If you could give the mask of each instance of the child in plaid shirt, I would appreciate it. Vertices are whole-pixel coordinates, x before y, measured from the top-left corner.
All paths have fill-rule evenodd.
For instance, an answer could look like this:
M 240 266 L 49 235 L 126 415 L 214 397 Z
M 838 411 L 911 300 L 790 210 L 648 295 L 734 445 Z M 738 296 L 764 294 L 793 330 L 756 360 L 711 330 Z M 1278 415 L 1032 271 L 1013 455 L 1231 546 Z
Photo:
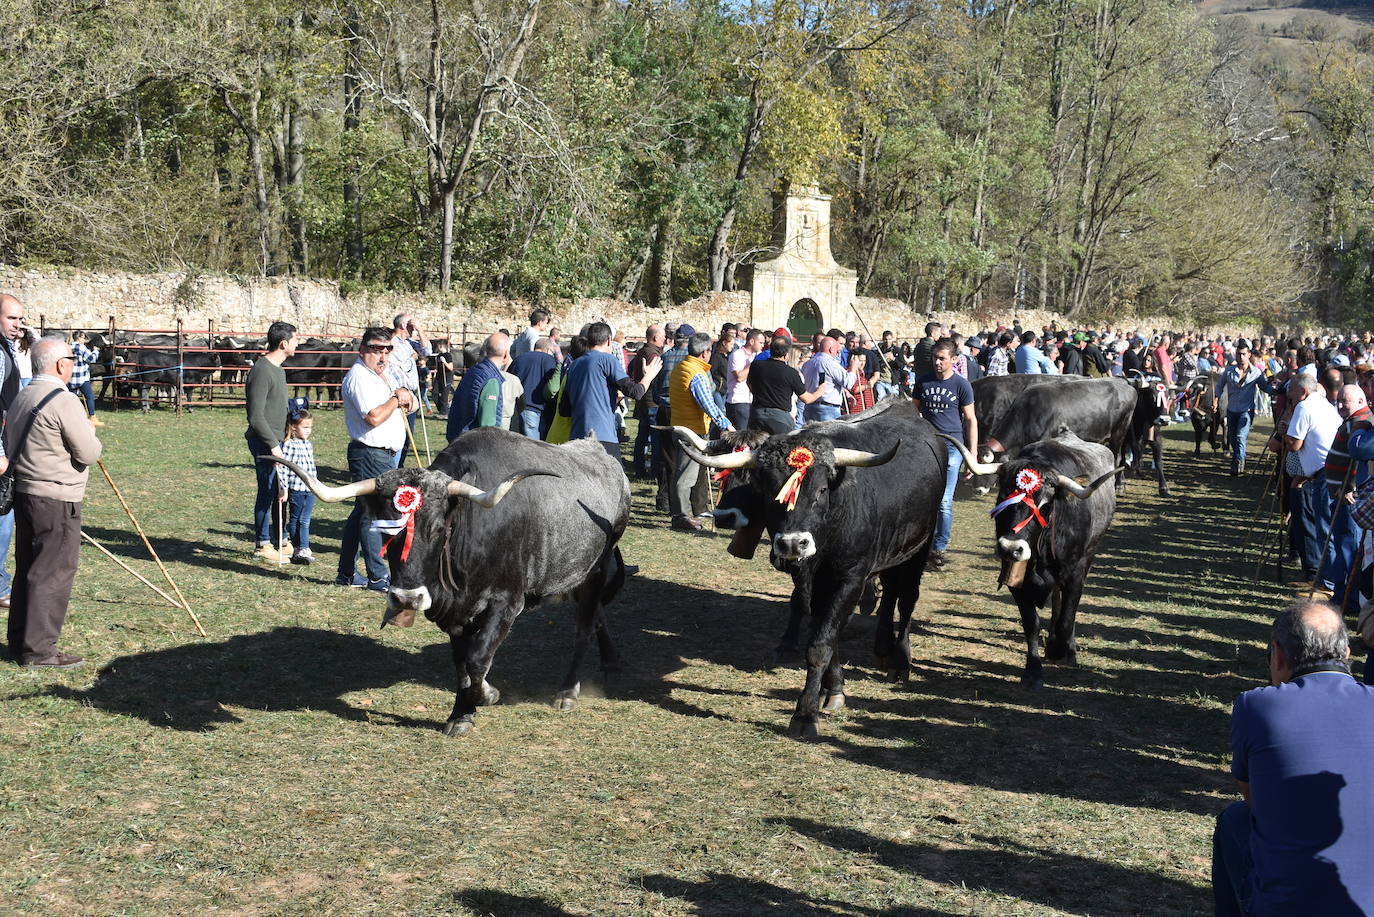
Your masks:
M 290 559 L 292 564 L 309 565 L 315 561 L 309 546 L 309 528 L 315 497 L 305 482 L 288 468 L 281 466 L 278 471 L 279 497 L 285 514 L 289 506 L 288 539 L 295 549 Z M 284 457 L 313 478 L 318 474 L 311 439 L 314 419 L 308 410 L 302 408 L 290 412 L 284 440 L 281 447 Z
M 90 366 L 98 361 L 99 349 L 87 347 L 88 335 L 83 331 L 76 331 L 72 336 L 71 345 L 74 358 L 73 374 L 68 384 L 69 389 L 83 399 L 92 425 L 98 427 L 106 425 L 96 417 L 96 408 L 91 379 Z

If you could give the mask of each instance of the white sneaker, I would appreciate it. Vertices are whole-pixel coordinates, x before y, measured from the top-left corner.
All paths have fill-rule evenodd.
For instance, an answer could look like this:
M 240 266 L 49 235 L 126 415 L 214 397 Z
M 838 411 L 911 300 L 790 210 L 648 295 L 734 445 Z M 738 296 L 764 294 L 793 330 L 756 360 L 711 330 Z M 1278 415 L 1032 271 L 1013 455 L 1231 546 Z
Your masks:
M 307 548 L 295 550 L 290 559 L 291 564 L 305 565 L 309 565 L 313 563 L 315 559 L 314 554 Z

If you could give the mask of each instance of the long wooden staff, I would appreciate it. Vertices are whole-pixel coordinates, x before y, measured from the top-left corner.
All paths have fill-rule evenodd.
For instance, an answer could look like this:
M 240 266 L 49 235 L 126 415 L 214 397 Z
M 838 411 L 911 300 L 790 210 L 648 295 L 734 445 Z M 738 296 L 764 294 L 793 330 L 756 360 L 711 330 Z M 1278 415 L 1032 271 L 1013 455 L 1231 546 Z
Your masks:
M 135 529 L 165 578 L 180 601 L 181 607 L 187 611 L 200 635 L 204 637 L 208 637 L 198 618 L 185 599 L 178 586 L 172 578 L 146 535 L 127 502 L 112 478 L 103 460 L 98 459 L 97 464 L 131 521 Z
M 90 536 L 84 530 L 79 534 L 88 542 L 156 593 L 174 607 L 183 608 L 183 606 L 165 592 L 144 577 Z

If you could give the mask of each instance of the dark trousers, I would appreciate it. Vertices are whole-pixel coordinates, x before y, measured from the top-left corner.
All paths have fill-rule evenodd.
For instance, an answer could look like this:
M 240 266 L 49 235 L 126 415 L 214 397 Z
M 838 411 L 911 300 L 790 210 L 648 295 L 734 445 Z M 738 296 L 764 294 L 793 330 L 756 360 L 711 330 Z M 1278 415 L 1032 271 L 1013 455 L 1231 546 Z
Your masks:
M 795 428 L 795 419 L 790 412 L 774 408 L 759 408 L 755 407 L 751 413 L 748 429 L 764 431 L 773 434 L 786 434 Z
M 350 581 L 355 574 L 357 557 L 361 549 L 368 578 L 375 581 L 387 575 L 387 567 L 381 556 L 382 538 L 371 526 L 372 518 L 366 509 L 366 497 L 356 497 L 342 534 L 338 575 L 339 581 Z M 367 446 L 352 440 L 347 447 L 347 458 L 351 481 L 357 481 L 378 477 L 395 467 L 396 454 L 387 449 Z
M 1218 917 L 1243 917 L 1251 895 L 1249 881 L 1253 864 L 1249 846 L 1250 832 L 1250 816 L 1248 803 L 1242 801 L 1232 803 L 1218 817 L 1213 839 L 1212 873 L 1215 913 Z
M 740 403 L 726 403 L 725 410 L 726 416 L 735 430 L 741 431 L 747 428 L 752 409 L 752 403 L 748 402 Z
M 69 390 L 76 394 L 83 400 L 86 405 L 88 416 L 94 416 L 96 412 L 95 398 L 91 381 L 89 379 L 78 385 L 68 385 Z
M 657 465 L 657 431 L 652 430 L 652 425 L 656 423 L 657 406 L 640 409 L 637 413 L 638 426 L 632 452 L 633 466 L 636 473 L 646 476 Z
M 64 622 L 78 562 L 81 524 L 81 503 L 17 493 L 15 497 L 16 538 L 15 542 L 16 566 L 8 625 L 8 641 L 10 654 L 24 662 L 46 659 L 56 654 L 58 637 Z
M 413 440 L 416 419 L 419 415 L 419 411 L 408 414 L 406 419 L 410 433 L 406 443 L 402 448 L 397 462 L 395 467 L 401 467 L 405 465 L 407 454 L 410 450 L 410 444 Z

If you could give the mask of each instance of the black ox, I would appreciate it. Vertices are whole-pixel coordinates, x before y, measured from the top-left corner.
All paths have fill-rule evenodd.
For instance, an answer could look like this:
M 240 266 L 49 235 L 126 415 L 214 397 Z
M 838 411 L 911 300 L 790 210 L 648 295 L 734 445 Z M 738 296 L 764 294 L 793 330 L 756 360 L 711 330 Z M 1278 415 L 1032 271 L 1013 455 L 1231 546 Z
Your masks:
M 980 462 L 993 462 L 994 457 L 984 444 L 991 433 L 1008 414 L 1016 400 L 1026 389 L 1034 385 L 1062 383 L 1081 380 L 1081 377 L 1038 373 L 1013 373 L 996 376 L 985 376 L 972 383 L 975 413 L 981 438 L 979 445 Z M 982 495 L 988 493 L 995 484 L 995 476 L 976 476 L 971 484 L 976 494 Z
M 553 703 L 560 710 L 572 710 L 580 693 L 579 670 L 592 635 L 597 637 L 603 669 L 612 670 L 619 660 L 604 622 L 603 609 L 623 585 L 624 569 L 617 544 L 628 522 L 630 488 L 621 467 L 596 442 L 585 440 L 555 446 L 497 428 L 478 428 L 454 440 L 427 469 L 405 468 L 342 487 L 325 487 L 302 475 L 320 499 L 335 502 L 359 495 L 367 500 L 371 516 L 392 533 L 384 548 L 392 579 L 383 624 L 410 625 L 419 611 L 449 635 L 458 679 L 455 704 L 442 732 L 460 736 L 472 728 L 477 707 L 497 704 L 501 694 L 485 681 L 497 650 L 522 610 L 545 597 L 571 593 L 577 602 L 577 634 L 571 665 Z
M 1050 603 L 1052 610 L 1045 659 L 1077 663 L 1075 623 L 1084 583 L 1115 510 L 1117 488 L 1101 486 L 1118 473 L 1111 450 L 1104 445 L 1086 442 L 1062 427 L 1052 437 L 1024 446 L 1013 460 L 995 465 L 977 465 L 979 472 L 999 474 L 998 508 L 994 510 L 996 552 L 1003 565 L 998 585 L 1007 585 L 1018 607 L 1027 643 L 1026 664 L 1021 683 L 1034 689 L 1044 686 L 1039 643 L 1041 624 L 1039 609 Z M 961 444 L 950 438 L 973 468 L 973 460 Z
M 793 611 L 808 616 L 811 627 L 806 650 L 806 680 L 789 727 L 792 737 L 817 737 L 820 711 L 833 712 L 845 706 L 844 675 L 836 645 L 867 581 L 877 574 L 883 587 L 875 639 L 875 655 L 895 681 L 909 676 L 910 656 L 908 632 L 933 535 L 943 486 L 946 448 L 909 402 L 894 399 L 851 420 L 811 424 L 796 432 L 771 436 L 750 452 L 711 455 L 679 427 L 682 450 L 703 466 L 736 470 L 742 523 L 771 532 L 770 559 L 774 567 L 793 576 Z M 793 510 L 779 500 L 796 472 L 803 468 Z

